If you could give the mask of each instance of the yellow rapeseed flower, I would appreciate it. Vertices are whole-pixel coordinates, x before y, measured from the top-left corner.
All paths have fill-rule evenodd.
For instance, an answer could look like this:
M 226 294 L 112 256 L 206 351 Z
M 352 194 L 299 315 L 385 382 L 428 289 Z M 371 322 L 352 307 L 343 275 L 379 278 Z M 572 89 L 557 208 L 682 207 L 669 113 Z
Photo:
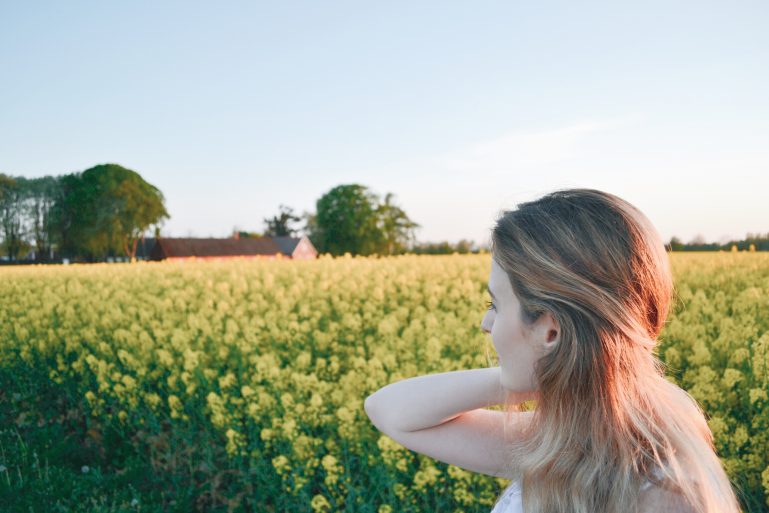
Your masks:
M 329 511 L 331 506 L 327 499 L 323 495 L 317 494 L 311 499 L 311 507 L 314 513 L 324 513 Z

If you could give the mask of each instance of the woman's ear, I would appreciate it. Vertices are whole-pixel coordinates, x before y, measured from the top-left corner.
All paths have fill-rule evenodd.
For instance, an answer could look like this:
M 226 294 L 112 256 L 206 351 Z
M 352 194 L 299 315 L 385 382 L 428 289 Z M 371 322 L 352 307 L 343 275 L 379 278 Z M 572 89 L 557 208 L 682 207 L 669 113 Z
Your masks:
M 556 320 L 550 312 L 547 311 L 543 313 L 541 320 L 542 324 L 540 332 L 542 344 L 545 354 L 549 353 L 560 342 L 560 329 Z

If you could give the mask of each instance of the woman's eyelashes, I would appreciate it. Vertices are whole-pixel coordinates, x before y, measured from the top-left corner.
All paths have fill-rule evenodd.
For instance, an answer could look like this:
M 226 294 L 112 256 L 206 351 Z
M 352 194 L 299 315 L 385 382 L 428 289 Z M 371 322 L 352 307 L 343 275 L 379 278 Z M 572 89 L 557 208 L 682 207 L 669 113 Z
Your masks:
M 496 310 L 496 308 L 493 302 L 492 301 L 488 301 L 486 302 L 487 308 L 487 310 Z

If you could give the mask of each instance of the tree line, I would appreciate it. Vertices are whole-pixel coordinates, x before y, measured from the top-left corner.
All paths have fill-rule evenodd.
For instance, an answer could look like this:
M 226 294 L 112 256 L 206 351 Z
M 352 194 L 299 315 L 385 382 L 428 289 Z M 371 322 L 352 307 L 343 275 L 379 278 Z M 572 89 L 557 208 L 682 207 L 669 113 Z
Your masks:
M 158 239 L 162 223 L 170 217 L 166 209 L 164 196 L 158 188 L 147 182 L 136 172 L 114 163 L 96 165 L 81 172 L 36 178 L 0 174 L 0 248 L 7 261 L 55 262 L 64 259 L 87 262 L 103 261 L 111 257 L 124 257 L 132 261 L 136 258 L 138 241 L 152 230 Z M 291 208 L 281 204 L 278 215 L 263 219 L 265 226 L 263 232 L 234 231 L 240 237 L 291 236 L 307 236 L 319 252 L 337 256 L 346 253 L 357 255 L 391 255 L 407 253 L 466 253 L 477 251 L 472 241 L 463 240 L 456 243 L 417 243 L 414 231 L 419 227 L 395 201 L 395 194 L 387 193 L 383 198 L 362 184 L 345 184 L 332 188 L 316 201 L 316 212 L 306 212 L 299 216 Z
M 170 217 L 164 205 L 164 196 L 158 188 L 147 182 L 135 171 L 113 163 L 97 165 L 81 172 L 36 178 L 0 174 L 0 249 L 6 260 L 17 261 L 22 257 L 27 261 L 48 262 L 62 260 L 94 262 L 120 256 L 132 260 L 136 257 L 138 241 L 152 228 L 156 238 L 160 236 L 160 225 Z M 240 237 L 291 236 L 307 236 L 319 252 L 337 256 L 346 253 L 357 255 L 434 254 L 488 252 L 488 247 L 476 247 L 473 241 L 462 240 L 455 244 L 447 242 L 417 242 L 413 231 L 421 226 L 411 220 L 402 208 L 395 203 L 393 193 L 388 193 L 382 198 L 360 183 L 335 186 L 316 201 L 316 212 L 305 212 L 300 216 L 291 208 L 281 204 L 278 215 L 263 219 L 265 227 L 262 232 L 234 231 Z M 666 246 L 667 251 L 769 251 L 769 234 L 749 234 L 745 239 L 720 243 L 707 243 L 701 235 L 687 244 L 674 236 Z
M 160 225 L 169 218 L 162 192 L 134 171 L 111 163 L 98 165 L 81 172 L 36 178 L 0 174 L 0 249 L 6 260 L 44 262 L 67 260 L 93 262 L 119 256 L 134 261 L 139 240 L 152 229 L 156 238 L 160 237 Z M 477 247 L 473 241 L 462 240 L 455 244 L 447 242 L 417 242 L 414 232 L 419 226 L 395 202 L 393 193 L 387 193 L 383 198 L 360 183 L 335 186 L 316 201 L 316 211 L 297 215 L 292 208 L 281 204 L 278 215 L 265 219 L 263 232 L 234 231 L 240 237 L 307 236 L 319 252 L 337 256 L 347 253 L 355 255 L 437 254 L 488 252 L 488 247 Z M 666 245 L 667 251 L 769 251 L 769 234 L 749 234 L 745 239 L 720 243 L 707 243 L 701 235 L 686 244 L 674 236 Z
M 679 238 L 674 236 L 666 246 L 668 251 L 769 251 L 769 233 L 764 234 L 758 233 L 747 233 L 745 238 L 740 240 L 732 240 L 724 243 L 706 242 L 703 236 L 699 235 L 687 243 L 683 243 Z
M 101 261 L 110 256 L 125 255 L 131 258 L 135 256 L 138 239 L 150 228 L 169 218 L 161 191 L 144 180 L 138 173 L 116 164 L 101 164 L 81 172 L 36 178 L 0 174 L 0 233 L 4 252 L 8 260 L 15 261 L 31 252 L 34 262 L 48 262 L 68 258 L 74 261 Z

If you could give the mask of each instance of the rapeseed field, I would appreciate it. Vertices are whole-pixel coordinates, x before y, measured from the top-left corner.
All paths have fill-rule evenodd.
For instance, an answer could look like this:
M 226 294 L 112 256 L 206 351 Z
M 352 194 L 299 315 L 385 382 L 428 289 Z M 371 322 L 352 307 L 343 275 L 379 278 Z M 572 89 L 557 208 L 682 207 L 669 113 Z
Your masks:
M 374 258 L 324 257 L 314 261 L 246 261 L 0 267 L 0 511 L 342 511 L 372 513 L 432 511 L 488 511 L 506 481 L 468 472 L 409 451 L 376 430 L 363 410 L 363 398 L 388 383 L 421 374 L 495 365 L 493 345 L 480 328 L 491 261 L 489 254 Z M 767 511 L 769 491 L 769 253 L 672 253 L 677 299 L 656 351 L 669 368 L 669 379 L 693 394 L 706 412 L 726 471 L 743 488 L 746 511 Z

